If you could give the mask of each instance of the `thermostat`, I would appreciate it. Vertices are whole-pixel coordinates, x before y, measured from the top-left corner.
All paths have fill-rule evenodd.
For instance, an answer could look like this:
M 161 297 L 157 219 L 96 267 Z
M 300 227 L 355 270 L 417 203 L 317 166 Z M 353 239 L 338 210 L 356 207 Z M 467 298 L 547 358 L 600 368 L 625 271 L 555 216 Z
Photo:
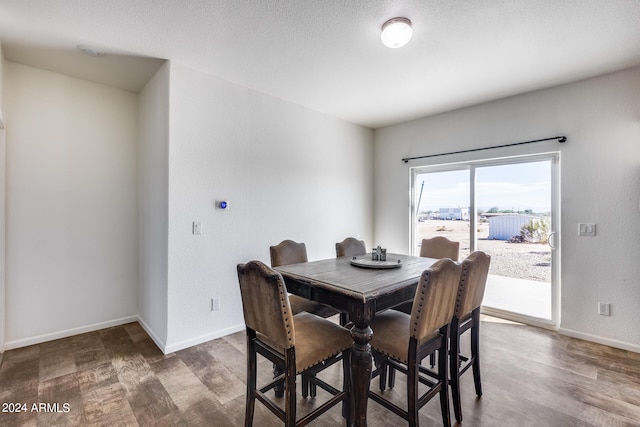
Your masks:
M 221 209 L 222 210 L 228 210 L 229 208 L 229 202 L 225 200 L 221 200 L 223 201 L 217 201 L 216 204 L 217 208 Z

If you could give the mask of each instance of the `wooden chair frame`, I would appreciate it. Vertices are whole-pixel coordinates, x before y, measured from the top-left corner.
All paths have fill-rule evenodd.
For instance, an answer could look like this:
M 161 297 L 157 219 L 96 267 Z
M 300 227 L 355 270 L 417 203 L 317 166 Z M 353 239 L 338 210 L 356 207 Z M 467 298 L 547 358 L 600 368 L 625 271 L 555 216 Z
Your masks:
M 260 401 L 264 405 L 281 420 L 285 423 L 285 427 L 300 427 L 306 425 L 340 402 L 343 404 L 342 414 L 346 419 L 346 425 L 349 425 L 349 395 L 350 373 L 348 362 L 350 350 L 347 350 L 324 361 L 304 371 L 303 374 L 308 382 L 323 389 L 332 395 L 330 399 L 300 419 L 296 421 L 296 371 L 295 346 L 285 350 L 284 354 L 274 349 L 257 338 L 254 330 L 247 328 L 247 400 L 245 418 L 245 427 L 252 427 L 256 400 Z M 265 357 L 281 369 L 283 373 L 261 388 L 257 389 L 257 354 Z M 339 390 L 317 377 L 317 373 L 341 360 L 343 361 L 343 390 Z M 284 381 L 285 406 L 284 410 L 264 394 L 282 383 Z
M 450 354 L 450 383 L 452 391 L 452 399 L 455 417 L 458 422 L 462 422 L 462 417 L 460 393 L 460 376 L 472 367 L 476 396 L 482 396 L 482 392 L 480 368 L 479 343 L 480 329 L 480 306 L 472 311 L 472 313 L 463 319 L 454 318 L 451 325 Z M 471 356 L 465 356 L 460 354 L 460 336 L 469 329 L 471 330 Z
M 410 427 L 418 425 L 419 410 L 429 401 L 439 393 L 443 422 L 445 426 L 451 426 L 448 395 L 448 360 L 446 356 L 448 347 L 450 323 L 441 328 L 436 336 L 419 347 L 416 339 L 412 337 L 409 342 L 408 364 L 405 365 L 389 357 L 385 357 L 380 366 L 373 372 L 372 377 L 380 376 L 381 384 L 386 376 L 388 366 L 392 368 L 388 372 L 400 371 L 407 375 L 407 406 L 406 410 L 389 401 L 370 389 L 368 397 L 408 421 Z M 445 357 L 438 357 L 438 371 L 436 372 L 427 369 L 420 364 L 423 359 L 436 351 Z M 426 385 L 428 389 L 422 396 L 418 396 L 419 383 Z M 381 385 L 381 390 L 385 389 Z

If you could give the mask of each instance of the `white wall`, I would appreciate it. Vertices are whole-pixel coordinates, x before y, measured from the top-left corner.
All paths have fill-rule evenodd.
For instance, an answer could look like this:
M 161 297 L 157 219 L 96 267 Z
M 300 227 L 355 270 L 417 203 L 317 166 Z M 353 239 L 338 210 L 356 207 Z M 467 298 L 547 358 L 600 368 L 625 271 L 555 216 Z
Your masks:
M 561 225 L 562 235 L 561 332 L 571 335 L 640 352 L 640 210 L 640 67 L 541 91 L 526 94 L 376 130 L 374 160 L 376 174 L 375 225 L 374 237 L 392 250 L 409 251 L 409 167 L 427 164 L 426 160 L 401 163 L 402 158 L 564 135 L 569 138 L 565 144 L 545 143 L 485 152 L 479 154 L 442 157 L 428 163 L 455 161 L 483 156 L 492 157 L 557 150 L 561 150 Z M 578 222 L 597 222 L 597 237 L 577 236 Z M 597 301 L 611 302 L 612 317 L 597 316 Z
M 168 307 L 167 297 L 168 291 L 168 186 L 169 182 L 168 171 L 169 159 L 168 155 L 169 141 L 169 63 L 165 63 L 148 83 L 139 95 L 138 195 L 139 215 L 138 231 L 139 239 L 138 315 L 141 323 L 160 348 L 165 348 L 167 337 Z
M 7 133 L 6 336 L 5 349 L 13 348 L 134 319 L 137 311 L 137 200 L 136 177 L 137 96 L 132 93 L 38 69 L 5 61 L 4 98 Z
M 372 131 L 269 97 L 172 63 L 170 97 L 169 195 L 169 251 L 168 290 L 169 318 L 167 352 L 243 329 L 243 320 L 236 271 L 237 263 L 258 259 L 269 262 L 268 247 L 288 238 L 306 243 L 310 259 L 335 256 L 335 243 L 350 235 L 359 236 L 372 245 Z M 229 211 L 215 210 L 214 202 L 224 198 L 230 201 Z M 191 234 L 192 221 L 201 221 L 203 233 L 200 237 Z M 218 297 L 222 303 L 220 311 L 210 312 L 210 297 Z

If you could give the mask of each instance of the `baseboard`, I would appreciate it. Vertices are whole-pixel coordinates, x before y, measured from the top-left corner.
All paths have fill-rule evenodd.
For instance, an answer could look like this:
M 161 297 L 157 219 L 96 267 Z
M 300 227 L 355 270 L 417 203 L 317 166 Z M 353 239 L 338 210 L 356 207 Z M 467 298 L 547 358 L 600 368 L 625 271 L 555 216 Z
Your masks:
M 168 353 L 164 351 L 166 344 L 162 339 L 161 340 L 155 332 L 141 317 L 137 316 L 137 321 L 162 352 L 166 355 Z
M 58 339 L 94 331 L 138 321 L 138 316 L 129 316 L 121 318 L 70 329 L 55 332 L 11 341 L 6 341 L 4 345 L 4 351 L 15 349 Z
M 560 328 L 558 331 L 560 334 L 600 344 L 606 345 L 612 347 L 637 353 L 640 353 L 640 345 L 625 342 L 602 337 L 577 331 L 564 328 Z
M 168 354 L 203 343 L 209 341 L 219 338 L 223 337 L 230 334 L 245 330 L 245 325 L 243 323 L 225 329 L 219 330 L 209 334 L 202 335 L 179 342 L 165 346 L 164 348 L 165 349 L 161 348 L 164 354 Z

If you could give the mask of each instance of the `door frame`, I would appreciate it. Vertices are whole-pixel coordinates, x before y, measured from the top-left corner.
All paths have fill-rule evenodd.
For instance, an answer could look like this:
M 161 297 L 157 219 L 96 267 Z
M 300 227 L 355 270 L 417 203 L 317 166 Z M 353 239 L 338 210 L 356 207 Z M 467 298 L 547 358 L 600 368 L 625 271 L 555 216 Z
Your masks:
M 498 309 L 482 307 L 482 313 L 493 316 L 513 321 L 554 330 L 558 330 L 560 323 L 561 269 L 560 174 L 560 152 L 550 152 L 463 161 L 440 164 L 416 166 L 410 168 L 410 229 L 409 254 L 417 255 L 417 216 L 416 183 L 418 174 L 437 172 L 443 172 L 457 170 L 469 170 L 470 196 L 469 204 L 470 210 L 470 252 L 476 251 L 477 242 L 476 183 L 476 169 L 480 167 L 505 165 L 541 161 L 550 161 L 551 169 L 551 221 L 552 227 L 550 237 L 552 234 L 551 267 L 551 319 L 543 319 Z

